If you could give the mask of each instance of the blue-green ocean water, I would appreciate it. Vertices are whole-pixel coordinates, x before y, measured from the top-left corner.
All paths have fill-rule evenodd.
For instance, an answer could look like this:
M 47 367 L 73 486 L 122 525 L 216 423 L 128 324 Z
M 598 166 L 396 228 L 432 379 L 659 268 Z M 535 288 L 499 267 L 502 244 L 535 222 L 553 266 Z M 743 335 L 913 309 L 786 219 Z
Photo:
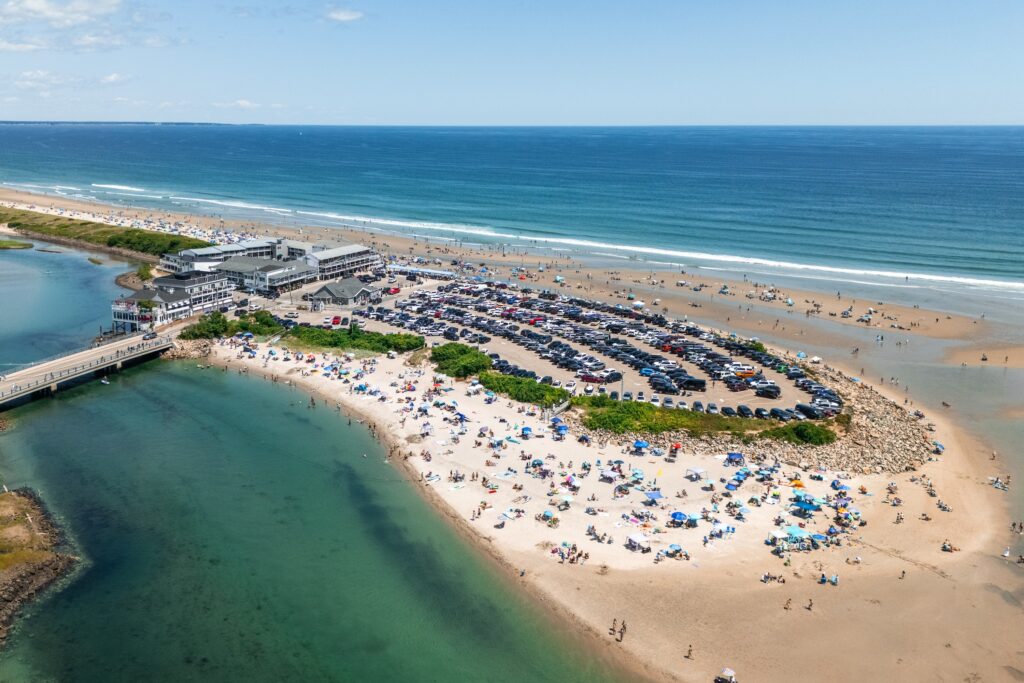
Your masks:
M 494 244 L 528 245 L 607 258 L 642 258 L 653 264 L 686 264 L 900 285 L 906 277 L 936 286 L 1005 289 L 1006 282 L 1024 286 L 1024 128 L 416 128 L 83 124 L 0 124 L 0 181 L 28 189 L 102 201 L 260 220 L 336 226 L 368 218 L 395 232 Z

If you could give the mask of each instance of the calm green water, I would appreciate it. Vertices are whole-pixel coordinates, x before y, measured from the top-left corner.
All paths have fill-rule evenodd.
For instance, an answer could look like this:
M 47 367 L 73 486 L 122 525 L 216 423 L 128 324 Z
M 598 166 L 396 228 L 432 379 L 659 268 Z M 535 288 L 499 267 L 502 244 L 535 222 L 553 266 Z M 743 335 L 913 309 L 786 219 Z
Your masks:
M 100 331 L 100 327 L 109 328 L 111 323 L 110 302 L 127 291 L 113 283 L 117 275 L 132 268 L 134 264 L 99 253 L 77 251 L 31 239 L 37 247 L 56 250 L 60 253 L 31 250 L 0 250 L 0 375 L 19 365 L 83 347 Z M 100 260 L 100 265 L 89 262 L 90 257 Z
M 358 424 L 352 426 L 327 408 L 309 409 L 302 393 L 264 381 L 180 363 L 159 363 L 117 374 L 109 386 L 87 385 L 16 410 L 17 428 L 0 437 L 0 469 L 8 482 L 36 487 L 65 523 L 88 560 L 88 566 L 70 586 L 35 607 L 0 659 L 1 681 L 587 681 L 610 680 L 610 675 L 564 640 L 441 522 Z

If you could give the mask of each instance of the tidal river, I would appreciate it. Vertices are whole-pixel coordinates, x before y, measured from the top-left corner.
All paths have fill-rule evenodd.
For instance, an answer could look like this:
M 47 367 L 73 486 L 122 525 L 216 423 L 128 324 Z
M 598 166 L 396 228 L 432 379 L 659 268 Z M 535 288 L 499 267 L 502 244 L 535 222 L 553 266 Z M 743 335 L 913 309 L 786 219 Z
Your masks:
M 310 409 L 305 395 L 285 387 L 184 362 L 157 362 L 115 375 L 108 387 L 92 382 L 11 412 L 16 427 L 0 436 L 0 474 L 7 485 L 36 487 L 69 533 L 86 563 L 66 587 L 34 605 L 0 657 L 0 681 L 447 681 L 612 681 L 606 666 L 563 635 L 434 513 L 363 428 L 325 407 Z M 18 331 L 5 327 L 0 347 L 6 350 Z

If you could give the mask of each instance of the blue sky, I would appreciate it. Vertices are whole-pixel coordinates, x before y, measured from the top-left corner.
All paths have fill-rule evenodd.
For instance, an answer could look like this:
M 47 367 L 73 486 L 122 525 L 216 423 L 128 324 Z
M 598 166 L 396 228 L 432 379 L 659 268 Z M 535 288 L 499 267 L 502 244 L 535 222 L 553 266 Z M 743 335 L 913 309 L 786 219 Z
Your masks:
M 123 120 L 362 124 L 610 124 L 1024 124 L 1024 2 L 919 0 L 798 1 L 686 0 L 607 2 L 600 0 L 347 0 L 337 3 L 168 0 L 0 0 L 0 120 Z

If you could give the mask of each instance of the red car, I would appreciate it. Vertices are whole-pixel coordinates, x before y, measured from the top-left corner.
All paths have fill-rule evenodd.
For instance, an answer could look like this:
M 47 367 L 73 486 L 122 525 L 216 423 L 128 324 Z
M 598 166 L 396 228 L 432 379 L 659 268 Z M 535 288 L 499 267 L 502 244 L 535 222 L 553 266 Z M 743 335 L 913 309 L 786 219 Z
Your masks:
M 339 316 L 334 316 L 332 320 L 332 325 L 336 326 L 341 324 L 341 317 Z

